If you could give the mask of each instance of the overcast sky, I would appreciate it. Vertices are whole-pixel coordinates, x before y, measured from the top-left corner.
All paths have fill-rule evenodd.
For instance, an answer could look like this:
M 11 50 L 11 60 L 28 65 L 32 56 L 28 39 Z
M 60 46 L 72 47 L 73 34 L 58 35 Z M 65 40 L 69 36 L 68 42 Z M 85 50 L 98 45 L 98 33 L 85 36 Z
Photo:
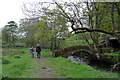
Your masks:
M 34 2 L 38 1 L 36 2 L 40 1 L 38 2 L 42 1 L 40 2 L 48 1 L 49 2 L 53 0 L 1 0 L 0 3 L 0 28 L 6 25 L 8 23 L 6 22 L 13 21 L 14 21 L 18 23 L 20 19 L 24 18 L 24 14 L 22 12 L 22 8 L 21 8 L 23 4 L 23 3 L 30 2 Z M 56 0 L 61 2 L 65 1 L 69 1 L 67 0 Z M 77 1 L 79 0 L 75 0 L 73 1 Z
M 12 21 L 16 21 L 14 22 L 18 23 L 20 19 L 24 18 L 24 14 L 22 12 L 22 8 L 20 7 L 24 4 L 22 3 L 29 2 L 33 2 L 38 1 L 36 2 L 40 1 L 44 2 L 42 1 L 50 1 L 48 0 L 1 0 L 0 3 L 0 28 L 6 25 L 8 23 L 6 22 Z

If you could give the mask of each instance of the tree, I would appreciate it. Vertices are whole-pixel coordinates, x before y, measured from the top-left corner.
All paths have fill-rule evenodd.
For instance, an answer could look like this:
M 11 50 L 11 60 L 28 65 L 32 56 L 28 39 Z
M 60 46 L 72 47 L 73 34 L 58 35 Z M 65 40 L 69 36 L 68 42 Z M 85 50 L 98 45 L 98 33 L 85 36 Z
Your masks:
M 49 17 L 42 16 L 42 20 L 39 20 L 41 21 L 37 24 L 36 25 L 37 30 L 36 35 L 35 37 L 38 42 L 45 47 L 47 47 L 51 49 L 51 50 L 55 49 L 59 47 L 60 40 L 67 37 L 68 31 L 68 29 L 66 27 L 66 22 L 64 22 L 62 17 L 58 15 L 54 16 L 55 15 L 49 15 Z M 52 19 L 53 20 L 50 19 L 51 17 Z
M 39 22 L 35 25 L 37 30 L 35 36 L 35 40 L 36 38 L 37 43 L 39 43 L 44 47 L 49 47 L 52 49 L 50 50 L 57 48 L 58 48 L 60 41 L 60 39 L 66 38 L 68 34 L 68 30 L 66 26 L 66 21 L 64 21 L 65 18 L 59 14 L 55 14 L 58 12 L 60 12 L 58 8 L 56 6 L 56 8 L 52 10 L 48 8 L 46 8 L 43 6 L 41 6 L 43 5 L 38 3 L 35 3 L 31 4 L 24 4 L 23 9 L 25 14 L 31 18 L 32 17 L 37 18 L 35 17 L 39 18 Z M 37 6 L 36 8 L 32 7 L 30 8 L 32 9 L 27 8 L 27 5 Z M 32 12 L 34 13 L 31 13 Z M 51 46 L 48 46 L 49 45 Z
M 36 28 L 34 26 L 34 24 L 38 23 L 39 19 L 38 21 L 38 18 L 33 18 L 29 19 L 25 18 L 27 19 L 21 19 L 20 21 L 19 34 L 19 39 L 21 39 L 21 41 L 24 40 L 23 42 L 25 42 L 27 46 L 32 46 L 30 45 L 35 46 L 36 44 L 35 38 Z
M 119 41 L 120 37 L 116 32 L 115 34 L 116 29 L 119 29 L 116 26 L 116 24 L 120 24 L 118 23 L 118 19 L 116 19 L 119 14 L 119 8 L 118 3 L 104 3 L 92 2 L 89 0 L 87 1 L 89 2 L 73 2 L 69 0 L 70 1 L 63 3 L 65 4 L 58 3 L 60 2 L 55 1 L 52 3 L 48 3 L 51 4 L 56 4 L 57 8 L 57 12 L 55 9 L 51 10 L 49 6 L 45 7 L 41 7 L 42 4 L 45 4 L 43 3 L 42 2 L 40 6 L 38 2 L 38 8 L 36 9 L 30 10 L 25 7 L 25 11 L 29 13 L 29 14 L 26 15 L 33 16 L 37 17 L 36 16 L 41 18 L 42 13 L 45 16 L 47 14 L 51 15 L 52 14 L 53 16 L 50 16 L 53 20 L 55 15 L 61 15 L 64 19 L 65 22 L 67 22 L 71 23 L 72 32 L 70 33 L 80 34 L 88 44 L 89 48 L 90 48 L 91 52 L 95 57 L 102 58 L 101 56 L 101 52 L 98 46 L 99 46 L 100 40 L 99 41 L 100 36 L 103 36 L 100 33 L 108 34 L 112 36 L 117 38 Z M 90 44 L 89 39 L 91 39 L 94 45 Z M 87 34 L 86 36 L 86 32 L 90 32 Z M 90 37 L 87 37 L 87 35 L 90 35 Z M 115 8 L 117 9 L 114 9 Z
M 50 34 L 51 34 L 50 31 L 49 27 L 47 26 L 47 22 L 43 20 L 40 20 L 42 21 L 38 21 L 40 22 L 35 25 L 36 30 L 37 30 L 35 34 L 35 38 L 37 43 L 40 43 L 41 47 L 46 48 L 44 47 L 48 47 L 50 39 L 49 33 Z
M 87 2 L 85 3 L 86 7 L 83 7 L 83 16 L 81 13 L 81 17 L 79 14 L 80 12 L 78 4 L 73 3 L 71 2 L 65 5 L 68 7 L 66 9 L 70 7 L 71 9 L 71 13 L 65 11 L 68 11 L 66 10 L 62 7 L 60 6 L 62 5 L 56 2 L 55 3 L 59 8 L 61 10 L 61 14 L 68 19 L 69 23 L 70 21 L 72 25 L 71 26 L 72 29 L 75 34 L 77 34 L 81 33 L 84 38 L 88 44 L 89 47 L 91 51 L 94 55 L 95 56 L 99 55 L 97 56 L 101 58 L 103 58 L 100 55 L 101 53 L 98 46 L 99 42 L 99 34 L 100 36 L 99 32 L 103 32 L 102 33 L 111 35 L 118 38 L 120 37 L 115 33 L 114 34 L 115 28 L 115 24 L 114 21 L 115 23 L 114 19 L 115 20 L 113 12 L 115 10 L 113 9 L 114 5 L 113 4 L 109 3 L 105 4 L 106 3 L 101 3 Z M 105 20 L 109 21 L 109 19 L 113 19 L 111 20 L 112 26 L 109 24 L 111 26 L 106 25 L 108 26 L 105 25 L 105 27 L 101 26 L 103 22 L 101 21 Z M 89 42 L 88 38 L 86 36 L 85 32 L 90 32 L 91 40 L 92 38 L 94 46 L 92 46 Z M 105 19 L 106 17 L 104 19 L 103 15 L 104 16 L 108 13 L 106 13 L 107 11 L 110 15 L 111 14 L 111 18 Z M 76 28 L 76 24 L 80 24 L 80 26 Z M 101 28 L 106 28 L 105 30 L 101 30 Z M 114 32 L 110 32 L 111 29 Z M 110 29 L 109 31 L 105 31 L 109 29 Z M 109 4 L 110 6 L 106 6 Z M 111 7 L 111 4 L 112 5 L 112 9 Z M 109 7 L 110 9 L 108 9 Z M 112 10 L 110 11 L 108 10 Z M 112 12 L 110 13 L 108 12 Z M 107 16 L 109 16 L 108 14 Z M 72 6 L 69 6 L 70 5 Z
M 9 39 L 10 41 L 10 36 L 7 32 L 7 28 L 4 28 L 2 31 L 2 41 L 6 43 L 10 42 Z
M 8 22 L 8 23 L 4 28 L 2 32 L 3 33 L 2 36 L 4 42 L 5 40 L 5 42 L 14 44 L 17 40 L 17 31 L 18 27 L 16 23 L 13 21 L 12 21 Z

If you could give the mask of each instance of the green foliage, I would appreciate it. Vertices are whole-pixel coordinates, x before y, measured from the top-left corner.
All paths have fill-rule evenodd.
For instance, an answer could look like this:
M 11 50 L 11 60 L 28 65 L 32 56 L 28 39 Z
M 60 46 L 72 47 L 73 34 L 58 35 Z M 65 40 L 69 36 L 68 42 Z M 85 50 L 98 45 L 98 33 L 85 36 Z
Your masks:
M 2 74 L 2 79 L 4 79 L 8 78 L 8 75 Z
M 4 27 L 4 29 L 2 31 L 2 41 L 4 41 L 6 43 L 11 41 L 11 39 L 10 41 L 11 37 L 8 33 L 7 30 L 8 29 Z
M 9 64 L 10 62 L 8 59 L 4 58 L 2 58 L 2 64 Z
M 38 44 L 39 42 L 40 44 L 40 45 L 44 47 L 44 46 L 48 46 L 49 45 L 50 37 L 50 33 L 51 35 L 50 29 L 47 25 L 47 22 L 43 20 L 42 20 L 37 24 L 35 26 L 37 30 L 36 35 L 35 33 L 35 38 Z
M 68 29 L 66 27 L 66 22 L 62 20 L 64 19 L 61 15 L 57 14 L 58 15 L 49 15 L 49 17 L 42 16 L 42 20 L 40 20 L 38 24 L 35 25 L 35 26 L 37 30 L 35 36 L 35 38 L 38 44 L 39 42 L 42 47 L 47 47 L 53 49 L 58 47 L 59 45 L 59 40 L 67 37 L 68 33 Z M 54 19 L 53 20 L 52 22 L 50 18 Z
M 104 55 L 116 56 L 119 56 L 119 54 L 111 53 L 104 53 Z
M 104 53 L 104 55 L 108 56 L 112 56 L 112 60 L 116 62 L 119 62 L 120 58 L 120 53 L 119 55 L 120 51 L 118 51 L 114 53 Z
M 14 44 L 17 40 L 17 35 L 16 37 L 17 32 L 17 28 L 18 28 L 17 24 L 13 21 L 12 21 L 8 22 L 8 23 L 4 28 L 2 32 L 3 34 L 2 33 L 3 38 L 2 36 L 3 40 L 4 41 L 7 43 L 11 43 Z
M 19 34 L 18 36 L 19 38 L 19 42 L 22 43 L 26 43 L 26 46 L 32 46 L 30 45 L 35 46 L 36 46 L 35 36 L 36 28 L 35 29 L 34 24 L 38 23 L 37 22 L 35 22 L 39 20 L 35 18 L 36 19 L 31 18 L 27 19 L 26 17 L 25 19 L 21 19 L 20 22 L 20 26 L 18 30 Z
M 21 56 L 20 55 L 16 55 L 13 57 L 17 58 L 21 58 Z
M 95 5 L 97 8 L 98 9 L 93 11 L 95 11 L 95 14 L 99 13 L 98 14 L 100 15 L 96 15 L 94 15 L 98 17 L 98 18 L 93 20 L 96 22 L 95 20 L 97 20 L 100 27 L 99 28 L 106 31 L 111 32 L 112 30 L 112 25 L 114 25 L 114 30 L 117 31 L 115 30 L 119 31 L 118 25 L 119 26 L 120 25 L 119 20 L 119 15 L 117 14 L 119 14 L 117 10 L 117 7 L 114 5 L 118 3 L 113 4 L 115 3 L 96 3 L 96 5 Z M 111 21 L 112 17 L 112 13 L 113 13 L 113 17 L 114 23 L 112 23 L 112 19 Z M 98 27 L 97 25 L 96 27 Z

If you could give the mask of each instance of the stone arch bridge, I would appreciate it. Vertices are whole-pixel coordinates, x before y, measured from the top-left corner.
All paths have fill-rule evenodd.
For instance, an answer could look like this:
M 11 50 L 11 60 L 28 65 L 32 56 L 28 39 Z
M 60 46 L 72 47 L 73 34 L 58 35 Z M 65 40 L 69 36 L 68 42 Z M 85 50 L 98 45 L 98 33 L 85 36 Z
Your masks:
M 80 54 L 82 52 L 85 54 L 92 55 L 92 53 L 89 48 L 88 46 L 72 46 L 70 47 L 69 47 L 57 50 L 54 50 L 52 55 L 56 57 L 61 56 L 65 58 L 69 57 L 68 56 Z

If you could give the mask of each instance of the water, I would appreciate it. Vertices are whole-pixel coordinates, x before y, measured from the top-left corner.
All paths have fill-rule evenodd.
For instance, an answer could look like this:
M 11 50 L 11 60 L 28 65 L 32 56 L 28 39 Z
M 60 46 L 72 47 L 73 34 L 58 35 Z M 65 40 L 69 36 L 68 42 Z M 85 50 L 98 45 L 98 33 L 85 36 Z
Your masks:
M 68 56 L 70 57 L 66 58 L 76 63 L 80 62 L 82 64 L 86 64 L 85 60 L 86 62 L 86 59 L 78 57 Z
M 94 61 L 90 61 L 90 62 L 86 59 L 85 58 L 77 57 L 69 56 L 67 59 L 72 61 L 76 63 L 80 62 L 82 64 L 86 64 L 90 66 L 96 70 L 107 71 L 107 72 L 111 70 L 112 66 L 107 64 L 106 65 L 104 64 L 99 63 L 101 62 Z M 120 73 L 117 74 L 120 76 Z

